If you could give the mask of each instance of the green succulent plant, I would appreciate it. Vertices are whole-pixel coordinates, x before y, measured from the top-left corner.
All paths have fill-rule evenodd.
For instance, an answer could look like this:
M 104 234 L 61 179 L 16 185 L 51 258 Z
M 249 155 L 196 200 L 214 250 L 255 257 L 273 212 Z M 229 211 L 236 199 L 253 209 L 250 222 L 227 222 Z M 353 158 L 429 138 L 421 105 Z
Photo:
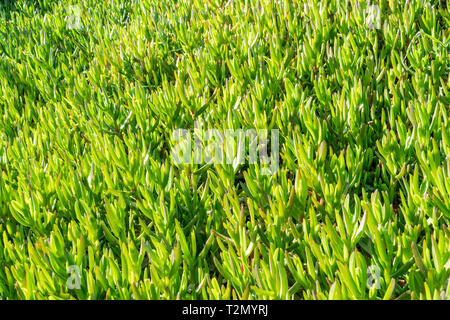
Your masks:
M 450 299 L 450 251 L 450 13 L 446 1 L 416 0 L 276 0 L 128 0 L 95 1 L 3 0 L 0 9 L 0 299 Z M 245 163 L 175 163 L 170 153 L 174 145 L 171 133 L 180 128 L 192 131 L 199 121 L 205 129 L 252 129 L 279 130 L 279 168 L 270 175 L 262 174 L 263 165 L 250 163 L 247 155 Z M 368 11 L 379 14 L 379 28 L 367 25 Z

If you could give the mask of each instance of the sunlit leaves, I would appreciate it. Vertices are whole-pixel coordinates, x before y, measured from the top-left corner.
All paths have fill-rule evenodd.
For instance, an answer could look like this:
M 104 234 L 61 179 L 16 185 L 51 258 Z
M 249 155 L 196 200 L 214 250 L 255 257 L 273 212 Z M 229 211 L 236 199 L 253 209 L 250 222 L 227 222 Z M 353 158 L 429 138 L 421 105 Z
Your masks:
M 438 1 L 380 1 L 381 29 L 367 28 L 367 2 L 327 0 L 274 1 L 262 0 L 235 1 L 169 0 L 113 1 L 15 1 L 0 3 L 0 299 L 449 299 L 450 136 L 449 109 L 449 11 Z M 244 163 L 177 163 L 171 155 L 172 133 L 180 128 L 196 135 L 199 123 L 204 130 L 279 130 L 280 167 L 271 175 L 263 175 L 263 165 L 251 163 L 247 154 Z M 80 288 L 68 288 L 71 266 L 79 269 Z M 67 26 L 79 18 L 79 26 Z

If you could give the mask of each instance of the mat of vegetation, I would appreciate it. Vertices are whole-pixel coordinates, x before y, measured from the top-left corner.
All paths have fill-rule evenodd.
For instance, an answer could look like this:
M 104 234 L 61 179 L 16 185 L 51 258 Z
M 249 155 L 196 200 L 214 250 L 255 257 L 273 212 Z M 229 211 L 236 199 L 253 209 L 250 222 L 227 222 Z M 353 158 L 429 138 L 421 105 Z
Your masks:
M 450 299 L 450 95 L 450 13 L 445 1 L 401 0 L 371 1 L 379 10 L 381 27 L 367 25 L 368 1 L 322 0 L 217 0 L 63 1 L 41 0 L 1 0 L 0 13 L 0 299 Z M 209 129 L 279 129 L 280 168 L 272 175 L 262 175 L 260 164 L 175 164 L 171 156 L 172 132 L 180 128 L 192 129 L 197 120 Z

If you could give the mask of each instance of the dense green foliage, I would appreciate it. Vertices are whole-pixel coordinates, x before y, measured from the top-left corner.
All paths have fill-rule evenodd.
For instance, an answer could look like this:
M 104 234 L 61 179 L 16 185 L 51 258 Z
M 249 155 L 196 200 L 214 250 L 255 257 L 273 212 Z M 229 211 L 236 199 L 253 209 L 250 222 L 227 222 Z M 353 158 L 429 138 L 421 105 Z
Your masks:
M 445 1 L 401 0 L 371 1 L 381 9 L 381 29 L 367 27 L 367 2 L 338 0 L 185 0 L 94 1 L 0 0 L 0 298 L 7 299 L 449 299 L 450 265 L 450 85 L 450 13 Z M 178 128 L 193 129 L 195 121 L 202 121 L 204 128 L 230 129 L 278 129 L 280 134 L 280 169 L 273 175 L 262 175 L 260 165 L 197 164 L 176 166 L 171 158 L 172 132 Z M 67 287 L 74 275 L 70 266 L 77 266 L 80 271 L 80 289 Z M 79 9 L 81 28 L 67 27 L 73 20 L 73 4 Z

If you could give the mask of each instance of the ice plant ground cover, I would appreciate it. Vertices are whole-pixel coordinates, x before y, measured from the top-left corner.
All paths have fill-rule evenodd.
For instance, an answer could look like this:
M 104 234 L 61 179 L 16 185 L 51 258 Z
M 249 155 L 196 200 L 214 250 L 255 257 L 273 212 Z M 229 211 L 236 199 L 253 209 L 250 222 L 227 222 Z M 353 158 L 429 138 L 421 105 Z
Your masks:
M 406 0 L 353 1 L 337 0 L 188 0 L 94 1 L 0 0 L 0 299 L 449 299 L 450 253 L 450 65 L 450 12 L 446 1 Z M 204 129 L 231 130 L 279 130 L 279 168 L 272 174 L 261 174 L 262 163 L 175 163 L 171 156 L 173 132 L 179 129 L 194 130 L 194 122 L 201 122 Z

